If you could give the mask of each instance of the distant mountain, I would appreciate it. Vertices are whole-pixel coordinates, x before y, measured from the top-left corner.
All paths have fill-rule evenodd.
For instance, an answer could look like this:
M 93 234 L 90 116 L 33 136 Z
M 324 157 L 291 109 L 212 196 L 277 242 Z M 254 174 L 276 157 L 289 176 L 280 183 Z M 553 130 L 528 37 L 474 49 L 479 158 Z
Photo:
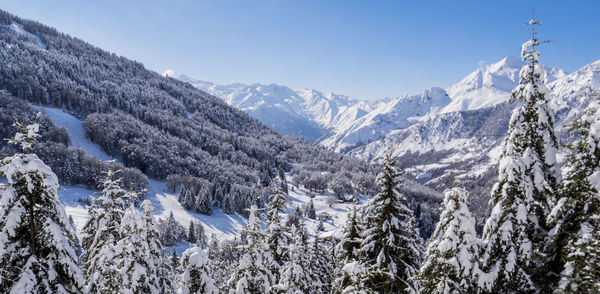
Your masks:
M 179 76 L 180 80 L 185 81 L 224 100 L 230 105 L 241 109 L 273 128 L 283 133 L 301 136 L 335 151 L 346 153 L 365 145 L 383 139 L 388 133 L 406 128 L 418 122 L 423 121 L 437 114 L 479 109 L 496 105 L 508 101 L 512 89 L 517 85 L 519 72 L 523 64 L 521 60 L 515 57 L 507 57 L 496 63 L 480 67 L 458 82 L 443 89 L 434 87 L 416 95 L 363 101 L 346 96 L 306 89 L 292 89 L 288 87 L 274 84 L 269 85 L 257 84 L 248 85 L 238 83 L 226 85 L 217 85 L 210 82 L 195 80 L 186 76 Z M 546 82 L 552 82 L 567 75 L 562 69 L 547 68 Z
M 242 110 L 283 134 L 291 134 L 304 137 L 313 142 L 328 133 L 328 128 L 338 123 L 341 117 L 345 119 L 356 119 L 370 110 L 369 105 L 351 97 L 329 93 L 323 93 L 315 90 L 303 89 L 292 89 L 288 87 L 274 84 L 267 85 L 259 84 L 248 85 L 237 83 L 226 85 L 217 85 L 213 83 L 194 79 L 183 75 L 178 78 L 198 88 L 221 98 L 228 104 Z M 355 114 L 350 116 L 339 114 L 354 110 Z
M 519 81 L 519 73 L 524 63 L 519 58 L 513 57 L 507 57 L 496 63 L 480 67 L 463 79 L 457 83 L 445 88 L 448 94 L 452 98 L 452 102 L 440 111 L 442 113 L 477 109 L 492 106 L 509 100 L 511 91 L 515 88 Z M 559 69 L 551 68 L 546 71 L 546 84 L 566 75 L 564 71 Z

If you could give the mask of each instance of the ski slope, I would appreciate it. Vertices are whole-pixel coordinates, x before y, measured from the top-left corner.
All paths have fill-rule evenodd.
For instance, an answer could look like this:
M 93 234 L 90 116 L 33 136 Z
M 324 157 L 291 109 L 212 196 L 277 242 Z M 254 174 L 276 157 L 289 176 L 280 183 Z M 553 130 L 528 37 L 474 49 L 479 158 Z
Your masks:
M 221 209 L 214 207 L 212 216 L 205 215 L 184 209 L 178 201 L 178 195 L 165 192 L 165 182 L 152 179 L 149 179 L 148 192 L 148 198 L 155 207 L 155 213 L 162 218 L 167 218 L 173 211 L 174 218 L 182 225 L 187 228 L 191 220 L 202 222 L 207 236 L 216 235 L 218 239 L 232 239 L 236 237 L 246 223 L 246 218 L 239 214 L 224 214 Z M 55 125 L 64 127 L 70 133 L 72 146 L 81 148 L 89 155 L 102 160 L 109 160 L 110 156 L 103 151 L 99 145 L 93 143 L 87 138 L 82 124 L 79 119 L 60 109 L 51 107 L 37 106 L 38 109 L 48 115 Z M 73 219 L 78 236 L 88 218 L 87 207 L 83 205 L 81 201 L 95 196 L 95 191 L 75 186 L 65 186 L 57 192 L 61 201 L 67 212 Z M 328 198 L 335 197 L 331 194 L 313 194 L 313 201 L 317 215 L 325 212 L 331 216 L 331 221 L 324 222 L 325 232 L 316 232 L 321 236 L 330 236 L 339 234 L 338 229 L 346 220 L 346 214 L 351 208 L 352 204 L 344 203 L 335 203 L 329 208 Z M 293 212 L 296 207 L 307 204 L 311 200 L 310 192 L 302 188 L 291 190 L 292 184 L 288 182 L 290 189 L 289 195 L 288 212 Z M 318 221 L 304 218 L 304 222 L 310 235 L 314 235 L 318 225 Z M 186 243 L 175 247 L 179 253 L 187 248 Z

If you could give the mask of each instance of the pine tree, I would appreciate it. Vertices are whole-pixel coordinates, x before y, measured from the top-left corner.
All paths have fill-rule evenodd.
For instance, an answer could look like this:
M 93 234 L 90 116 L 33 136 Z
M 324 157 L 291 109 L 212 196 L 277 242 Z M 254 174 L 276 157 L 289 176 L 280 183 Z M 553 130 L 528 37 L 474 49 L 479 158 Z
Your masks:
M 273 263 L 270 267 L 275 276 L 278 281 L 280 268 L 287 259 L 287 248 L 289 241 L 288 231 L 282 226 L 280 214 L 284 212 L 287 200 L 286 196 L 281 189 L 276 189 L 270 196 L 270 200 L 267 206 L 266 219 L 267 217 L 266 232 L 266 246 L 273 259 Z
M 187 239 L 188 237 L 188 242 L 192 243 L 196 243 L 197 241 L 197 239 L 195 233 L 195 229 L 193 220 L 190 220 L 190 223 L 188 229 L 188 234 Z
M 209 262 L 208 257 L 202 248 L 195 246 L 188 249 L 182 254 L 181 261 L 182 283 L 181 294 L 216 294 L 217 290 L 214 284 L 214 281 L 209 273 Z
M 279 283 L 274 287 L 277 293 L 297 294 L 306 293 L 326 293 L 324 292 L 320 292 L 313 286 L 315 276 L 311 276 L 310 270 L 311 266 L 310 261 L 308 257 L 309 253 L 307 249 L 307 243 L 303 225 L 302 222 L 299 228 L 293 227 L 293 236 L 294 242 L 289 245 L 288 256 L 287 260 L 281 268 L 279 276 Z
M 260 226 L 260 221 L 258 217 L 258 209 L 255 205 L 251 205 L 248 222 L 242 233 L 246 236 L 246 244 L 241 247 L 243 254 L 239 260 L 239 264 L 230 278 L 227 282 L 227 286 L 230 294 L 261 293 L 268 293 L 275 282 L 273 273 L 271 271 L 270 267 L 273 263 L 272 256 L 266 249 L 264 242 L 265 237 Z
M 313 286 L 313 293 L 331 293 L 332 287 L 332 277 L 333 269 L 331 266 L 331 262 L 329 259 L 329 253 L 320 240 L 318 234 L 315 234 L 315 238 L 310 246 L 308 251 L 309 261 L 309 267 L 310 269 L 309 274 L 311 278 Z
M 311 199 L 308 204 L 306 208 L 305 213 L 306 217 L 310 219 L 316 219 L 316 213 L 314 205 L 313 200 Z
M 559 192 L 560 198 L 552 212 L 549 218 L 554 227 L 549 246 L 547 251 L 553 253 L 552 269 L 558 279 L 551 284 L 557 288 L 556 293 L 600 293 L 600 145 L 600 105 L 594 104 L 584 114 L 572 127 L 579 137 L 575 142 L 569 145 L 570 152 L 566 165 L 568 170 L 563 188 Z
M 155 245 L 157 245 L 158 235 L 153 222 L 152 206 L 148 200 L 145 200 L 142 206 L 144 210 L 143 214 L 132 206 L 126 211 L 122 219 L 120 232 L 122 237 L 117 244 L 118 251 L 114 258 L 118 261 L 118 267 L 123 279 L 122 291 L 126 293 L 164 293 L 159 282 L 158 269 L 161 261 L 160 256 L 160 247 Z
M 359 222 L 357 218 L 357 209 L 355 205 L 350 213 L 349 212 L 348 218 L 343 230 L 343 236 L 340 241 L 335 247 L 335 251 L 336 267 L 334 273 L 334 279 L 332 289 L 335 294 L 347 293 L 354 293 L 358 291 L 360 274 L 354 270 L 360 265 L 359 258 L 359 252 L 361 244 L 361 238 L 359 228 Z M 354 271 L 347 272 L 350 268 Z
M 203 185 L 199 190 L 197 195 L 196 196 L 195 210 L 203 214 L 210 215 L 212 215 L 212 208 L 213 208 L 211 196 L 209 188 L 205 185 Z M 216 195 L 215 199 L 222 199 L 220 198 L 216 198 L 217 197 Z
M 317 232 L 321 232 L 325 231 L 324 225 L 322 219 L 319 219 L 319 220 L 316 230 Z
M 117 176 L 119 171 L 109 170 L 106 174 L 106 179 L 102 181 L 103 188 L 98 198 L 92 200 L 93 204 L 90 208 L 90 218 L 85 227 L 85 234 L 84 243 L 86 247 L 84 271 L 87 282 L 88 291 L 95 293 L 112 293 L 116 289 L 120 289 L 123 284 L 121 275 L 119 274 L 118 261 L 113 258 L 119 251 L 117 243 L 121 238 L 120 229 L 120 225 L 124 212 L 125 199 L 135 199 L 137 195 L 129 191 L 124 190 L 120 185 L 121 181 Z
M 383 169 L 378 182 L 381 191 L 364 206 L 363 218 L 365 229 L 362 233 L 362 240 L 360 249 L 361 261 L 365 273 L 361 278 L 362 287 L 369 291 L 380 293 L 411 293 L 416 291 L 418 287 L 415 279 L 420 263 L 421 248 L 419 239 L 415 232 L 414 217 L 412 211 L 407 207 L 405 197 L 399 191 L 399 176 L 394 168 L 395 160 L 389 151 L 385 158 Z
M 8 142 L 20 146 L 24 152 L 0 160 L 0 177 L 7 179 L 5 184 L 0 185 L 0 293 L 82 293 L 84 285 L 83 275 L 78 263 L 73 244 L 75 237 L 64 209 L 58 198 L 57 191 L 59 186 L 57 177 L 48 166 L 30 151 L 38 138 L 39 124 L 26 125 L 17 121 L 14 125 L 18 128 L 15 137 Z
M 197 222 L 194 226 L 195 230 L 195 235 L 197 240 L 196 243 L 202 248 L 204 248 L 207 244 L 207 238 L 205 233 L 204 226 L 201 222 Z
M 179 258 L 175 247 L 173 247 L 172 250 L 170 259 L 171 265 L 171 267 L 173 274 L 177 274 L 176 273 L 179 267 Z
M 475 221 L 466 204 L 468 195 L 465 189 L 452 189 L 445 192 L 445 197 L 443 205 L 444 209 L 440 215 L 440 219 L 430 240 L 427 250 L 425 260 L 419 274 L 420 288 L 418 293 L 475 293 L 477 289 L 476 279 L 473 275 L 478 275 L 478 257 L 480 244 L 475 231 Z
M 541 290 L 540 286 L 547 284 L 549 269 L 545 267 L 545 256 L 543 252 L 548 232 L 547 217 L 561 179 L 560 170 L 556 161 L 557 141 L 554 132 L 554 119 L 548 107 L 548 88 L 544 85 L 545 73 L 544 67 L 538 63 L 539 53 L 534 47 L 541 43 L 534 37 L 522 45 L 522 57 L 527 63 L 520 72 L 520 84 L 512 91 L 512 100 L 518 100 L 523 104 L 513 111 L 503 146 L 504 150 L 500 158 L 498 181 L 493 187 L 491 203 L 493 208 L 484 228 L 484 238 L 487 246 L 483 259 L 483 269 L 488 273 L 480 279 L 485 291 L 493 293 L 512 293 L 516 292 L 531 293 Z

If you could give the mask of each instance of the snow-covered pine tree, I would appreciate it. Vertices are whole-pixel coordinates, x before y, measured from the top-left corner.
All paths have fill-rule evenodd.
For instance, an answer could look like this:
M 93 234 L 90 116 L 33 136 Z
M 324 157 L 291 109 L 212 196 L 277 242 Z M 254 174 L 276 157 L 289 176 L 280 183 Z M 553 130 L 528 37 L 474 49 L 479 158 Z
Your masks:
M 355 271 L 349 272 L 347 270 L 352 269 L 356 269 L 359 264 L 360 266 L 359 253 L 361 242 L 359 223 L 356 206 L 354 206 L 351 212 L 349 212 L 348 218 L 343 230 L 343 235 L 340 241 L 335 247 L 335 253 L 336 267 L 334 271 L 334 279 L 332 287 L 332 291 L 336 294 L 347 293 L 356 293 L 359 288 L 360 274 Z
M 280 268 L 287 259 L 287 248 L 289 241 L 289 233 L 287 229 L 282 226 L 280 213 L 283 213 L 286 206 L 287 200 L 286 194 L 279 188 L 273 190 L 272 194 L 269 196 L 270 200 L 267 205 L 266 220 L 267 218 L 266 231 L 266 242 L 267 248 L 273 259 L 273 263 L 271 266 L 272 271 L 275 275 L 275 279 L 278 280 Z
M 368 291 L 380 293 L 414 293 L 419 286 L 415 279 L 420 265 L 421 251 L 420 240 L 416 233 L 413 213 L 407 206 L 405 196 L 398 191 L 400 182 L 399 176 L 395 169 L 395 160 L 388 150 L 385 158 L 382 172 L 379 176 L 378 183 L 381 191 L 365 205 L 363 211 L 363 220 L 365 228 L 362 234 L 362 241 L 360 250 L 361 262 L 365 272 L 361 279 L 362 287 Z
M 196 243 L 197 241 L 197 239 L 195 233 L 195 229 L 193 220 L 190 220 L 190 223 L 188 228 L 188 232 L 187 236 L 188 242 L 192 243 Z
M 258 209 L 255 205 L 251 205 L 248 222 L 242 233 L 246 236 L 246 244 L 240 246 L 243 253 L 239 260 L 239 264 L 227 282 L 227 286 L 229 294 L 244 294 L 248 293 L 252 294 L 267 293 L 271 290 L 271 286 L 275 283 L 275 277 L 270 268 L 273 263 L 273 259 L 264 242 L 265 237 L 260 225 L 260 220 L 258 216 Z
M 76 238 L 71 228 L 65 211 L 58 198 L 57 191 L 59 186 L 57 177 L 48 166 L 35 155 L 30 153 L 38 135 L 39 127 L 38 123 L 27 125 L 17 121 L 15 125 L 17 133 L 9 143 L 19 145 L 23 152 L 0 160 L 0 177 L 7 179 L 5 184 L 0 185 L 1 200 L 0 205 L 0 292 L 13 294 L 54 293 L 82 293 L 84 286 L 83 274 L 79 266 L 72 241 Z
M 579 139 L 569 145 L 570 153 L 566 160 L 567 172 L 563 188 L 559 191 L 559 199 L 549 218 L 554 227 L 548 252 L 553 252 L 553 272 L 557 274 L 557 279 L 552 284 L 558 289 L 554 290 L 559 293 L 600 293 L 600 149 L 600 105 L 594 103 L 571 128 L 577 133 Z
M 331 265 L 330 255 L 327 249 L 323 244 L 316 231 L 315 237 L 308 250 L 310 274 L 312 282 L 313 293 L 331 293 L 332 287 L 332 277 L 333 269 Z
M 163 293 L 160 288 L 159 279 L 157 275 L 157 262 L 160 262 L 160 253 L 155 246 L 152 246 L 153 240 L 148 238 L 150 235 L 148 225 L 153 225 L 132 205 L 124 214 L 121 223 L 120 231 L 122 238 L 117 244 L 118 251 L 114 257 L 118 262 L 119 271 L 122 276 L 122 280 L 123 284 L 121 288 L 123 293 L 142 294 L 140 293 L 157 294 Z M 146 200 L 143 202 L 147 205 L 150 201 Z M 157 235 L 150 238 L 158 238 Z
M 210 215 L 212 215 L 213 202 L 211 196 L 209 187 L 206 185 L 204 185 L 199 189 L 198 194 L 195 198 L 196 200 L 195 206 L 195 210 L 203 214 Z M 219 198 L 214 198 L 217 199 L 221 199 Z
M 178 255 L 175 247 L 172 247 L 171 255 L 170 256 L 170 260 L 172 272 L 175 275 L 177 273 L 180 263 Z
M 181 189 L 180 189 L 178 201 L 184 208 L 189 210 L 194 209 L 196 209 L 196 195 L 193 194 L 193 190 L 192 188 L 187 186 L 188 185 L 182 185 Z
M 209 273 L 209 262 L 208 257 L 202 248 L 195 246 L 186 250 L 182 255 L 181 260 L 182 284 L 180 294 L 215 294 L 218 292 L 213 280 Z
M 194 226 L 195 230 L 195 235 L 197 240 L 196 243 L 197 244 L 202 248 L 206 247 L 207 243 L 207 237 L 205 231 L 204 226 L 201 222 L 197 222 Z
M 98 198 L 91 201 L 95 203 L 89 208 L 91 217 L 85 227 L 84 234 L 85 255 L 84 272 L 89 292 L 96 293 L 110 293 L 116 289 L 121 289 L 123 284 L 121 275 L 119 274 L 118 261 L 113 258 L 120 251 L 116 243 L 121 239 L 120 226 L 124 211 L 125 200 L 134 199 L 138 196 L 134 193 L 126 190 L 121 187 L 121 181 L 118 177 L 118 171 L 110 170 L 106 172 L 106 177 L 102 182 L 103 188 Z
M 154 213 L 154 208 L 152 204 L 149 200 L 144 200 L 139 207 L 142 209 L 142 219 L 145 225 L 146 231 L 146 236 L 147 248 L 146 257 L 149 265 L 153 265 L 151 272 L 155 275 L 150 278 L 151 281 L 157 281 L 158 285 L 159 293 L 164 294 L 174 293 L 175 286 L 172 280 L 171 272 L 163 254 L 163 247 L 161 243 L 159 234 L 158 227 Z
M 539 52 L 535 47 L 541 43 L 534 36 L 522 46 L 522 58 L 526 63 L 520 73 L 520 83 L 512 92 L 512 100 L 518 100 L 523 104 L 514 110 L 509 125 L 509 129 L 503 143 L 503 152 L 500 157 L 498 181 L 493 187 L 491 203 L 493 207 L 491 214 L 486 223 L 483 234 L 486 245 L 482 267 L 486 272 L 479 281 L 485 291 L 492 293 L 531 293 L 541 290 L 540 286 L 547 284 L 549 269 L 545 268 L 546 258 L 543 249 L 547 241 L 548 227 L 546 220 L 555 200 L 554 196 L 560 184 L 561 179 L 560 168 L 556 161 L 557 141 L 554 132 L 554 119 L 548 107 L 548 88 L 544 85 L 545 69 L 539 62 Z M 530 24 L 538 24 L 533 19 Z
M 273 287 L 276 293 L 296 294 L 309 293 L 327 293 L 325 292 L 319 292 L 313 284 L 314 280 L 310 272 L 312 266 L 310 263 L 309 254 L 307 246 L 307 238 L 305 234 L 303 223 L 301 222 L 299 227 L 295 227 L 292 229 L 293 233 L 293 243 L 289 245 L 288 256 L 287 260 L 281 268 L 279 275 L 279 283 Z
M 425 258 L 419 274 L 420 288 L 418 293 L 444 293 L 475 293 L 477 289 L 476 278 L 478 274 L 478 259 L 480 247 L 480 242 L 476 235 L 474 218 L 467 207 L 468 194 L 466 190 L 458 188 L 445 191 L 444 208 L 434 232 L 430 239 Z

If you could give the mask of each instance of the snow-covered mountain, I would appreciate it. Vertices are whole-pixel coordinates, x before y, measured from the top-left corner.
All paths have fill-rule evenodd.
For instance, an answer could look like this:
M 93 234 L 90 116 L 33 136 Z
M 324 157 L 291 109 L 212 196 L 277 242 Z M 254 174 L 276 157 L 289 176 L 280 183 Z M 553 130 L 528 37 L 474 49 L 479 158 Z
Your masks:
M 516 57 L 507 57 L 496 63 L 480 67 L 463 79 L 457 83 L 445 88 L 448 94 L 452 99 L 451 103 L 442 109 L 442 113 L 477 109 L 492 106 L 509 100 L 511 91 L 518 85 L 519 73 L 523 65 L 522 61 Z M 566 75 L 563 70 L 552 68 L 548 68 L 546 75 L 546 84 Z
M 431 88 L 416 95 L 364 101 L 345 96 L 308 89 L 292 89 L 286 86 L 257 84 L 248 85 L 239 83 L 220 85 L 183 76 L 178 79 L 191 83 L 196 87 L 223 99 L 230 105 L 241 109 L 282 133 L 298 135 L 338 152 L 346 153 L 365 145 L 382 139 L 391 132 L 404 129 L 414 124 L 428 119 L 437 114 L 479 109 L 492 106 L 508 101 L 512 90 L 517 85 L 519 72 L 523 64 L 521 60 L 515 57 L 507 57 L 493 64 L 482 66 L 458 82 L 445 88 Z M 546 81 L 550 82 L 565 77 L 566 73 L 561 69 L 548 68 Z
M 248 85 L 239 83 L 224 85 L 219 85 L 209 82 L 193 79 L 183 75 L 178 78 L 187 82 L 199 89 L 203 90 L 223 99 L 228 104 L 242 110 L 283 134 L 292 134 L 307 138 L 313 142 L 328 133 L 328 129 L 338 124 L 358 119 L 373 109 L 369 104 L 350 97 L 331 93 L 325 93 L 309 89 L 292 89 L 288 87 L 274 84 L 267 85 L 261 84 Z

